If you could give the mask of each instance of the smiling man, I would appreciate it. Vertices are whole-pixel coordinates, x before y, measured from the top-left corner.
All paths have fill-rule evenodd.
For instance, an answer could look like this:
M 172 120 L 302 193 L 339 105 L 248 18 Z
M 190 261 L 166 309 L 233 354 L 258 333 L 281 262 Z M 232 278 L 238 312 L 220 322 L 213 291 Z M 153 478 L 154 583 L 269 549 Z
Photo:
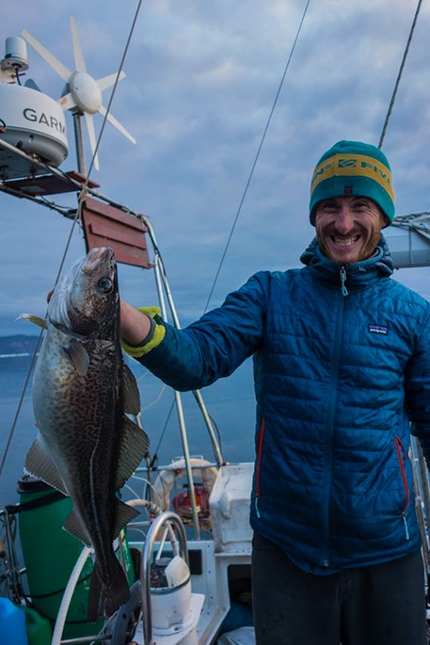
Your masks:
M 367 259 L 371 256 L 379 242 L 382 228 L 391 223 L 394 217 L 394 194 L 390 167 L 385 156 L 379 149 L 364 143 L 352 141 L 340 141 L 322 156 L 314 172 L 311 185 L 311 201 L 310 205 L 311 221 L 316 227 L 318 243 L 325 256 L 332 261 L 347 264 Z
M 421 537 L 415 512 L 412 466 L 408 457 L 411 429 L 420 440 L 426 460 L 430 463 L 430 303 L 392 278 L 393 264 L 381 230 L 395 218 L 391 169 L 385 155 L 372 144 L 342 140 L 325 153 L 318 163 L 311 182 L 310 219 L 317 234 L 301 258 L 304 268 L 254 274 L 239 290 L 229 294 L 223 304 L 183 330 L 176 329 L 148 310 L 145 314 L 122 302 L 121 326 L 126 350 L 168 384 L 179 390 L 199 389 L 231 374 L 247 357 L 253 356 L 256 401 L 255 460 L 250 519 L 254 531 L 252 561 L 253 607 L 257 645 L 427 645 L 423 565 L 420 552 Z

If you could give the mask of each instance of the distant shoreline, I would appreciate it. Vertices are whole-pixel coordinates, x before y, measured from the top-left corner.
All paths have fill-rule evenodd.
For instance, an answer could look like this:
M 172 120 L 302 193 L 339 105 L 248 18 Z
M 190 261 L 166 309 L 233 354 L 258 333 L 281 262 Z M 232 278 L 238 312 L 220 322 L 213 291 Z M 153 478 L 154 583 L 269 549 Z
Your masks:
M 31 336 L 20 334 L 21 335 L 0 336 L 0 359 L 15 358 L 24 358 L 33 356 L 35 348 L 36 349 L 39 338 L 38 336 Z

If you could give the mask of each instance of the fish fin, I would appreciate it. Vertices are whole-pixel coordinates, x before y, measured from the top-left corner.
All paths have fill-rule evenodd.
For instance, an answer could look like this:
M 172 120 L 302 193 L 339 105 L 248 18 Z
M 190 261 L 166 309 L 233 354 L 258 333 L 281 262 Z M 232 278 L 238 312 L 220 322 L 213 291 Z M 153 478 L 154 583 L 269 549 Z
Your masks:
M 45 446 L 42 437 L 39 433 L 34 441 L 27 454 L 24 467 L 31 474 L 41 479 L 48 484 L 58 490 L 66 496 L 70 496 L 62 476 L 59 470 Z
M 70 359 L 80 375 L 85 376 L 88 371 L 90 359 L 88 354 L 85 348 L 77 340 L 71 339 L 69 346 L 63 346 L 63 349 Z
M 18 316 L 17 320 L 22 319 L 26 320 L 46 330 L 48 326 L 47 320 L 38 316 L 31 314 L 30 314 L 25 313 Z
M 123 502 L 117 498 L 116 505 L 116 523 L 114 535 L 114 539 L 117 538 L 121 530 L 126 524 L 140 515 L 139 511 Z
M 88 547 L 92 546 L 90 537 L 82 521 L 76 512 L 72 511 L 68 517 L 67 517 L 63 526 L 64 529 L 79 540 Z
M 109 566 L 109 570 L 108 579 L 104 579 L 103 572 L 96 560 L 92 574 L 88 600 L 88 622 L 93 623 L 97 622 L 101 618 L 108 618 L 112 615 L 123 605 L 129 601 L 130 597 L 130 591 L 126 576 L 124 571 L 116 557 L 112 555 L 112 560 Z
M 119 455 L 116 485 L 116 489 L 120 489 L 131 476 L 144 457 L 148 453 L 149 445 L 149 439 L 147 435 L 141 428 L 131 421 L 128 417 L 124 416 L 121 429 L 121 440 L 119 450 Z
M 131 370 L 125 362 L 123 362 L 123 373 L 124 395 L 124 404 L 125 412 L 137 416 L 141 410 L 140 395 L 137 382 Z

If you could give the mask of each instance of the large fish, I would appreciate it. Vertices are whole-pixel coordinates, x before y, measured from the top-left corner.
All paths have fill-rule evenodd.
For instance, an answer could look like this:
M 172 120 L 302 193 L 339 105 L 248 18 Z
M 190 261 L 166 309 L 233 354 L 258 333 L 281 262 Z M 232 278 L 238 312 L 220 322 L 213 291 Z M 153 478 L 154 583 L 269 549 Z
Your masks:
M 119 299 L 116 264 L 112 248 L 99 248 L 90 250 L 87 256 L 76 263 L 61 285 L 57 286 L 49 303 L 47 321 L 26 313 L 21 316 L 48 330 L 36 365 L 33 382 L 33 406 L 39 434 L 29 451 L 25 464 L 26 470 L 72 498 L 74 509 L 63 527 L 94 550 L 95 560 L 89 596 L 88 618 L 90 622 L 112 615 L 130 596 L 126 576 L 114 552 L 112 543 L 126 523 L 138 515 L 137 511 L 119 500 L 116 493 L 130 476 L 148 450 L 149 441 L 146 434 L 124 414 L 137 414 L 141 411 L 137 383 L 123 360 L 119 337 Z

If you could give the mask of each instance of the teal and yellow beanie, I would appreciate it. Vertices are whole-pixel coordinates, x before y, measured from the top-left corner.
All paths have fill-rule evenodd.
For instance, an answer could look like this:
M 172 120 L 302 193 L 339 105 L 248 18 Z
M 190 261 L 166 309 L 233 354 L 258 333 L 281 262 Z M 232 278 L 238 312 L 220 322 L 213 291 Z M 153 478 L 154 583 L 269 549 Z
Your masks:
M 322 200 L 335 197 L 346 196 L 360 196 L 367 197 L 376 202 L 386 216 L 391 224 L 394 218 L 395 210 L 395 197 L 393 189 L 391 169 L 388 161 L 384 153 L 373 145 L 355 141 L 342 140 L 337 143 L 324 154 L 319 161 L 312 176 L 310 195 L 310 220 L 313 226 L 315 222 L 315 206 Z

